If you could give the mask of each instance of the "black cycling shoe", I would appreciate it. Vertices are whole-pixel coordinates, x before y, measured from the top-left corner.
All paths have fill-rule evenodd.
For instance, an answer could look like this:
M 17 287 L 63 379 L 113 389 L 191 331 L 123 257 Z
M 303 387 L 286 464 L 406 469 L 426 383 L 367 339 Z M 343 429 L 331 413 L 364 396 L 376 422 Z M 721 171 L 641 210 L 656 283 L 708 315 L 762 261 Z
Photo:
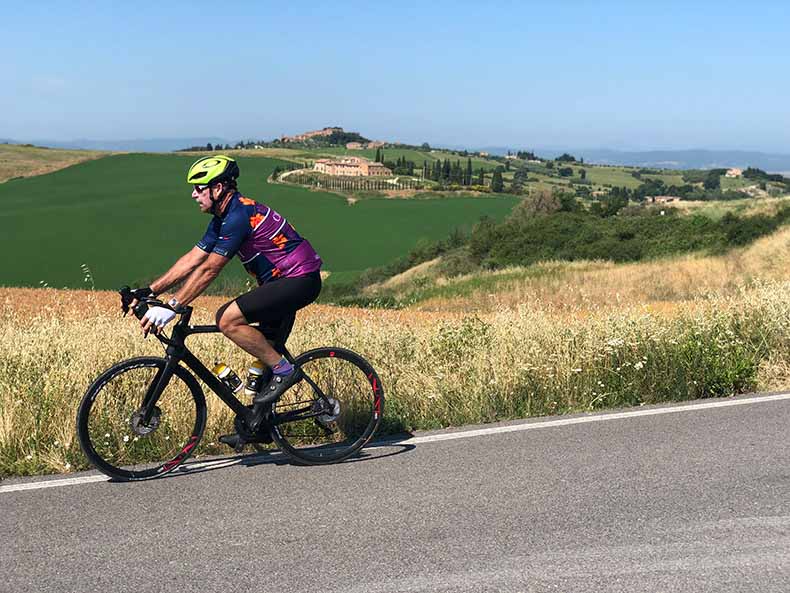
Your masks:
M 284 392 L 303 378 L 303 374 L 300 368 L 295 368 L 293 373 L 286 375 L 280 375 L 274 374 L 268 382 L 253 399 L 253 403 L 257 406 L 263 404 L 270 404 L 275 402 L 281 397 Z

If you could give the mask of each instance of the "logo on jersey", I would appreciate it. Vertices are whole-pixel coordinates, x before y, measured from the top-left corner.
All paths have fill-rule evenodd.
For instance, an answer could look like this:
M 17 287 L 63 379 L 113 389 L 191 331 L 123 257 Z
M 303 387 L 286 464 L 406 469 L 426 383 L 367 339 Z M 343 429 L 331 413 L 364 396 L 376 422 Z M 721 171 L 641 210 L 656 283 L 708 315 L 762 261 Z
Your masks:
M 239 202 L 243 204 L 248 206 L 256 204 L 255 203 L 255 201 L 251 199 L 244 197 L 240 196 L 239 198 Z
M 249 218 L 250 224 L 253 229 L 257 226 L 264 221 L 265 217 L 261 214 L 259 212 Z
M 284 249 L 287 242 L 287 239 L 283 233 L 279 233 L 279 234 L 275 236 L 272 240 L 272 242 L 276 245 L 278 249 Z

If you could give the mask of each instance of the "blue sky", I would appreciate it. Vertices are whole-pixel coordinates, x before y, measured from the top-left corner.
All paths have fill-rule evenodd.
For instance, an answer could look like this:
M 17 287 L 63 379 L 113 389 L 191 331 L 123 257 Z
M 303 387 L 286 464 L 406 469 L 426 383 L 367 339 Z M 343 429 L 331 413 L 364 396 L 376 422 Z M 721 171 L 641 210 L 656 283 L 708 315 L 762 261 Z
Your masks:
M 480 2 L 192 2 L 68 2 L 6 3 L 0 25 L 0 88 L 0 139 L 126 139 L 212 136 L 234 141 L 241 138 L 267 138 L 338 124 L 372 138 L 443 145 L 543 147 L 559 146 L 634 149 L 687 148 L 744 149 L 790 153 L 790 2 Z

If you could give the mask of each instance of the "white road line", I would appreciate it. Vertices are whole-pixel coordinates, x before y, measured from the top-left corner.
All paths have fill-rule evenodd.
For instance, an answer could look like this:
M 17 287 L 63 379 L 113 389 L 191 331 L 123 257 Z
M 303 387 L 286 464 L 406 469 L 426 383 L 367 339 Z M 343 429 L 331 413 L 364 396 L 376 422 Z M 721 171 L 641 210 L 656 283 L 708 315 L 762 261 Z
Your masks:
M 790 399 L 790 393 L 784 393 L 775 395 L 711 402 L 654 409 L 639 410 L 624 412 L 545 421 L 456 432 L 428 435 L 420 437 L 414 437 L 400 441 L 392 441 L 398 444 L 417 444 L 482 436 L 571 425 L 622 419 L 634 417 L 648 416 L 695 411 L 704 409 L 726 407 Z
M 498 434 L 517 432 L 555 427 L 657 415 L 695 411 L 706 409 L 727 407 L 770 402 L 790 399 L 790 392 L 780 394 L 676 406 L 651 409 L 643 409 L 631 411 L 535 422 L 447 433 L 436 434 L 399 440 L 375 442 L 372 446 L 401 445 L 410 445 L 469 438 Z M 93 475 L 89 476 L 30 482 L 0 486 L 0 494 L 14 492 L 83 484 L 94 482 L 105 482 L 109 479 L 103 475 Z M 198 469 L 236 465 L 242 462 L 246 457 L 192 463 L 175 470 L 188 473 Z

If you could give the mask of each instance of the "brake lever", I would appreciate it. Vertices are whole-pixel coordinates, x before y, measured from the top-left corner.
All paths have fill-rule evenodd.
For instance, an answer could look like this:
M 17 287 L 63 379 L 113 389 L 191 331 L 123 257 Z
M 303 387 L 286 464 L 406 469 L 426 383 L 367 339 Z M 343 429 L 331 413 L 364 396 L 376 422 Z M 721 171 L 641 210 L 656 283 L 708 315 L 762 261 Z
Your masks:
M 126 317 L 130 309 L 130 305 L 134 298 L 132 294 L 129 286 L 124 286 L 118 291 L 121 296 L 121 307 L 123 312 L 123 316 Z

